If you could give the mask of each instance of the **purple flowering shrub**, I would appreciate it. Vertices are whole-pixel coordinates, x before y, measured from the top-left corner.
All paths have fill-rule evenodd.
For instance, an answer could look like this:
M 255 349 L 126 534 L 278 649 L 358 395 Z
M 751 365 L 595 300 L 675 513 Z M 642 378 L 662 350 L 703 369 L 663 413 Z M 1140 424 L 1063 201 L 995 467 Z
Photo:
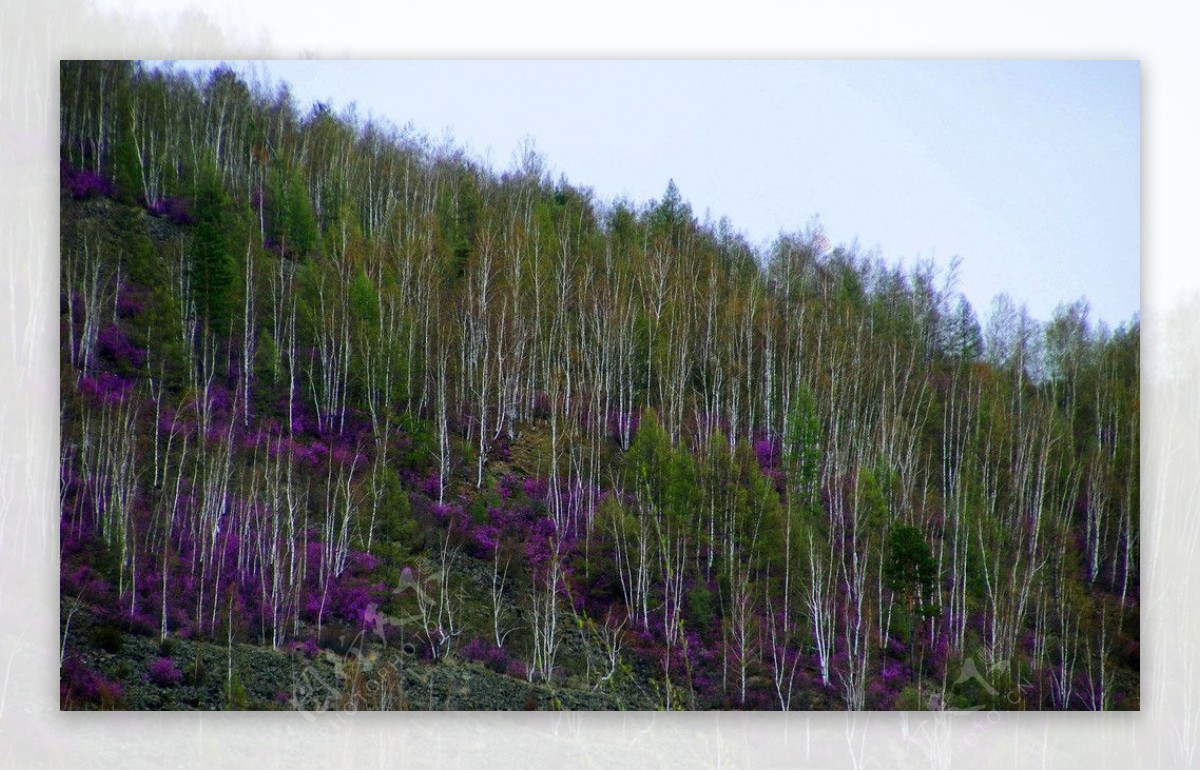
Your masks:
M 97 340 L 99 356 L 122 371 L 135 370 L 141 367 L 145 360 L 145 352 L 133 343 L 120 325 L 116 324 L 108 324 L 101 328 Z
M 496 440 L 491 443 L 488 456 L 490 461 L 507 462 L 512 459 L 510 443 L 507 434 L 501 434 Z
M 465 660 L 477 662 L 498 673 L 505 673 L 509 671 L 511 661 L 507 652 L 501 647 L 475 636 L 459 650 L 459 656 Z M 523 666 L 519 677 L 526 677 Z
M 84 376 L 80 378 L 77 387 L 78 393 L 87 401 L 95 405 L 116 405 L 126 400 L 134 390 L 136 384 L 132 379 L 107 372 L 94 376 Z
M 542 478 L 528 478 L 522 481 L 522 490 L 525 496 L 535 502 L 544 503 L 549 490 L 549 480 Z
M 123 283 L 118 293 L 117 300 L 117 316 L 123 319 L 130 319 L 142 314 L 145 308 L 145 299 L 147 292 L 141 287 L 127 283 Z
M 288 560 L 289 547 L 268 532 L 264 497 L 246 498 L 241 491 L 227 490 L 216 504 L 217 522 L 198 530 L 185 524 L 204 502 L 207 492 L 184 477 L 175 500 L 177 522 L 164 541 L 130 541 L 128 561 L 136 560 L 137 570 L 118 598 L 113 586 L 120 556 L 100 543 L 100 526 L 109 492 L 97 478 L 83 475 L 76 451 L 69 451 L 62 467 L 61 591 L 94 606 L 97 616 L 126 630 L 151 636 L 165 627 L 173 637 L 223 638 L 230 633 L 236 639 L 262 642 L 262 633 L 297 606 L 305 622 L 316 623 L 323 607 L 324 619 L 359 626 L 371 624 L 371 611 L 386 597 L 385 587 L 373 577 L 379 566 L 377 557 L 353 549 L 346 555 L 344 568 L 332 573 L 331 554 L 318 531 L 296 534 L 296 546 L 307 540 L 306 571 L 274 603 L 263 595 L 264 574 L 271 566 L 261 558 Z M 352 437 L 332 437 L 327 444 L 319 439 L 289 439 L 270 420 L 242 426 L 233 389 L 214 381 L 205 402 L 212 427 L 203 441 L 219 452 L 231 436 L 233 451 L 263 458 L 289 453 L 300 466 L 360 477 L 369 464 Z M 130 396 L 134 382 L 106 373 L 79 381 L 84 402 L 99 406 L 120 404 Z M 163 512 L 154 509 L 148 483 L 143 478 L 123 507 L 133 533 L 159 532 Z M 176 446 L 187 436 L 196 436 L 198 401 L 165 408 L 158 419 L 164 437 L 174 431 Z M 171 679 L 164 668 L 155 679 Z
M 636 434 L 641 418 L 640 411 L 625 412 L 613 409 L 609 414 L 606 426 L 610 437 L 616 442 L 620 443 L 627 433 L 631 440 Z
M 191 204 L 187 199 L 178 197 L 167 197 L 155 201 L 147 205 L 147 211 L 154 216 L 167 219 L 176 225 L 191 225 L 196 223 L 191 211 Z
M 72 654 L 64 660 L 60 669 L 60 709 L 96 708 L 101 709 L 119 709 L 123 701 L 123 691 L 118 683 L 89 668 L 80 656 Z
M 82 200 L 99 196 L 110 198 L 116 195 L 116 188 L 114 183 L 97 172 L 87 169 L 72 169 L 63 158 L 60 162 L 60 185 L 76 200 Z
M 332 617 L 341 619 L 358 628 L 371 626 L 374 619 L 374 611 L 386 596 L 385 587 L 381 584 L 371 584 L 360 578 L 350 576 L 336 583 L 330 594 L 327 611 Z
M 505 673 L 510 677 L 523 680 L 527 679 L 529 670 L 526 664 L 519 660 L 514 658 L 509 660 Z
M 781 460 L 781 448 L 779 442 L 768 437 L 759 435 L 761 436 L 754 442 L 753 447 L 759 466 L 762 471 L 778 468 Z
M 522 552 L 526 564 L 536 573 L 546 569 L 553 555 L 555 547 L 562 548 L 557 527 L 553 520 L 547 517 L 541 517 L 535 521 L 525 536 Z
M 153 660 L 147 668 L 147 673 L 151 682 L 162 687 L 171 687 L 179 684 L 183 680 L 183 675 L 172 658 L 166 657 L 160 657 Z

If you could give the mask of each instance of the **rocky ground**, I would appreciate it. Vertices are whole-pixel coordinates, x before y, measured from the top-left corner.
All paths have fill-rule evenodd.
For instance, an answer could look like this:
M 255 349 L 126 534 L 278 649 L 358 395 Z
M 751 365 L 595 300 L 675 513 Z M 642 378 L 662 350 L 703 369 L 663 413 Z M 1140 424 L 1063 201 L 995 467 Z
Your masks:
M 103 707 L 131 710 L 340 710 L 351 709 L 472 710 L 635 710 L 656 708 L 654 700 L 634 689 L 588 688 L 536 683 L 495 672 L 483 665 L 452 656 L 436 663 L 414 657 L 405 648 L 373 640 L 342 653 L 322 648 L 314 655 L 295 648 L 287 650 L 237 643 L 227 647 L 214 642 L 173 639 L 161 642 L 155 637 L 127 632 L 97 622 L 85 609 L 70 610 L 64 602 L 62 620 L 71 619 L 64 649 L 63 683 L 68 689 L 61 705 L 67 709 Z M 80 671 L 98 681 L 117 684 L 120 696 L 106 700 L 82 698 Z

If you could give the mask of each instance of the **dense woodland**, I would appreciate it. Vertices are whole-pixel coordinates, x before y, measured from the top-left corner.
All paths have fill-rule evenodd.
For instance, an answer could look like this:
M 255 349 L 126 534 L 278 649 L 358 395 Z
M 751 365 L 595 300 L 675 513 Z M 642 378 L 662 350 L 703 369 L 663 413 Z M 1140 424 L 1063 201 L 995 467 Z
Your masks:
M 251 645 L 301 659 L 337 652 L 361 668 L 363 648 L 400 650 L 414 667 L 485 667 L 498 676 L 569 691 L 636 689 L 664 709 L 1137 709 L 1139 701 L 1139 330 L 1136 318 L 1114 330 L 1090 320 L 1086 300 L 1065 304 L 1045 323 L 1003 295 L 980 317 L 954 286 L 955 267 L 919 262 L 906 268 L 854 247 L 831 246 L 815 222 L 756 250 L 727 222 L 699 221 L 672 182 L 658 202 L 598 201 L 587 188 L 553 179 L 532 150 L 499 172 L 454 146 L 320 105 L 301 111 L 284 85 L 251 84 L 226 68 L 198 75 L 126 62 L 63 62 L 61 70 L 61 478 L 62 706 L 121 707 L 130 683 L 96 668 L 88 652 L 111 634 L 140 636 L 164 645 L 140 676 L 168 688 L 184 679 L 169 640 Z M 357 709 L 395 707 L 385 688 L 359 688 Z M 346 690 L 365 673 L 342 668 Z M 77 634 L 87 616 L 101 632 Z

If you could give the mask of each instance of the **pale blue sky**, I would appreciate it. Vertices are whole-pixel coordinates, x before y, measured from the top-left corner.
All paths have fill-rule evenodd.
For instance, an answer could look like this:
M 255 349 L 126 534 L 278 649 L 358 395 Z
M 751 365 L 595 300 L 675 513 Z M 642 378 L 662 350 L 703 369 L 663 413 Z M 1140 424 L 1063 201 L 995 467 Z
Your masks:
M 943 266 L 955 255 L 962 256 L 959 286 L 985 320 L 993 295 L 1006 291 L 1044 320 L 1058 303 L 1086 295 L 1095 318 L 1115 325 L 1130 318 L 1139 308 L 1139 67 L 1137 62 L 810 61 L 784 62 L 613 61 L 271 61 L 237 67 L 288 82 L 301 104 L 329 100 L 337 111 L 354 101 L 360 115 L 381 117 L 440 139 L 446 133 L 500 170 L 509 166 L 523 137 L 531 137 L 555 174 L 592 189 L 602 201 L 624 196 L 638 202 L 659 197 L 672 177 L 698 216 L 726 217 L 755 244 L 766 244 L 781 231 L 799 230 L 816 214 L 835 243 L 857 242 L 893 262 L 932 257 Z

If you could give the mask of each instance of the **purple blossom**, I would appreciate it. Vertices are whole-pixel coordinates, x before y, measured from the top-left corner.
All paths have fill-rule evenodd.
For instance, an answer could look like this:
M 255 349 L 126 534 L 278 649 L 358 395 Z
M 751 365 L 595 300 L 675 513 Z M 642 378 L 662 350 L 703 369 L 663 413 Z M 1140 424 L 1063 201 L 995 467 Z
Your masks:
M 163 687 L 178 685 L 182 680 L 182 674 L 172 659 L 167 657 L 160 657 L 151 662 L 148 668 L 148 673 L 152 682 Z
M 493 525 L 481 525 L 470 528 L 471 542 L 468 549 L 472 556 L 479 558 L 485 558 L 489 556 L 498 548 L 500 539 L 500 529 Z
M 433 503 L 430 508 L 431 513 L 438 519 L 445 522 L 456 522 L 461 519 L 463 512 L 462 508 L 456 504 L 444 503 Z
M 78 389 L 81 395 L 93 402 L 99 404 L 115 405 L 121 403 L 132 389 L 134 383 L 111 373 L 103 373 L 95 377 L 85 376 L 79 380 Z
M 144 310 L 144 303 L 141 293 L 135 288 L 128 284 L 123 284 L 118 294 L 117 309 L 118 316 L 122 318 L 130 318 L 141 314 Z
M 362 575 L 372 573 L 378 568 L 379 562 L 377 558 L 366 552 L 351 552 L 349 556 L 349 569 L 353 574 Z
M 539 567 L 543 565 L 551 558 L 553 551 L 552 541 L 557 531 L 555 523 L 550 518 L 540 518 L 530 531 L 525 542 L 523 553 L 528 563 L 533 567 Z
M 420 482 L 419 486 L 422 492 L 427 496 L 431 498 L 437 496 L 441 485 L 440 473 L 435 469 L 432 469 Z
M 190 211 L 190 203 L 184 198 L 168 197 L 157 200 L 146 207 L 148 212 L 157 217 L 164 217 L 175 224 L 182 225 L 194 224 L 195 220 Z
M 480 663 L 498 673 L 504 673 L 509 669 L 510 663 L 507 653 L 500 647 L 479 638 L 475 637 L 460 650 L 459 654 L 463 659 Z M 520 677 L 525 677 L 523 666 Z
M 329 454 L 332 461 L 341 466 L 350 466 L 351 462 L 357 460 L 356 454 L 346 444 L 335 444 Z
M 510 499 L 520 491 L 522 486 L 521 480 L 517 475 L 510 472 L 503 475 L 499 481 L 498 486 L 498 490 L 502 498 L 506 500 Z
M 774 469 L 779 466 L 780 456 L 780 449 L 777 443 L 776 443 L 768 437 L 757 439 L 754 444 L 754 448 L 757 460 L 760 467 L 763 471 Z
M 145 353 L 133 344 L 120 326 L 116 324 L 108 324 L 101 329 L 97 338 L 98 349 L 100 356 L 120 366 L 129 367 L 136 369 L 141 367 L 145 360 Z
M 627 430 L 632 442 L 640 425 L 641 413 L 636 411 L 630 412 L 612 410 L 608 422 L 608 430 L 613 437 L 618 440 L 623 439 Z
M 116 188 L 112 181 L 91 170 L 83 169 L 73 169 L 68 166 L 65 160 L 60 160 L 60 181 L 75 200 L 82 200 L 96 196 L 113 197 L 116 193 Z
M 904 667 L 899 661 L 893 660 L 888 660 L 883 664 L 880 674 L 884 681 L 894 681 L 905 677 Z
M 525 495 L 529 498 L 536 501 L 544 501 L 549 489 L 548 480 L 537 478 L 530 478 L 523 481 L 522 487 Z
M 507 435 L 501 435 L 497 440 L 492 443 L 489 449 L 489 458 L 494 461 L 507 462 L 511 460 L 511 454 L 509 441 Z
M 112 708 L 118 706 L 124 695 L 119 684 L 90 669 L 78 655 L 74 654 L 65 659 L 61 667 L 60 680 L 60 704 L 64 709 L 84 705 L 91 705 Z

